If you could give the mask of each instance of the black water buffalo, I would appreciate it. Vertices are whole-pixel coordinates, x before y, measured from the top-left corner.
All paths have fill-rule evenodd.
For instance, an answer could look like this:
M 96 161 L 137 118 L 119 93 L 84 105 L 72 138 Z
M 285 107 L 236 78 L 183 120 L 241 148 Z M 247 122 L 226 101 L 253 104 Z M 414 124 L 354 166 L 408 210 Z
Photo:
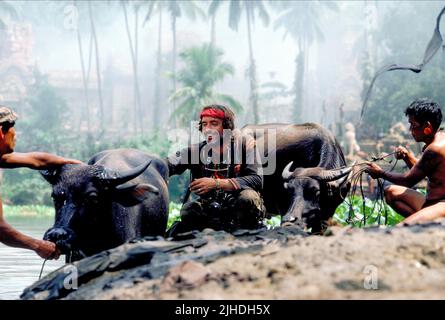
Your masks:
M 256 139 L 256 143 L 262 157 L 265 169 L 274 160 L 277 166 L 273 172 L 264 169 L 264 184 L 263 196 L 267 212 L 282 215 L 282 223 L 297 222 L 309 227 L 314 231 L 322 230 L 323 223 L 333 216 L 336 208 L 343 200 L 350 188 L 350 182 L 346 179 L 352 168 L 347 168 L 343 153 L 332 133 L 317 124 L 311 123 L 299 124 L 274 124 L 248 125 L 242 128 L 243 133 L 252 135 Z M 276 141 L 276 148 L 268 141 L 273 137 Z
M 44 239 L 54 242 L 62 252 L 67 255 L 67 260 L 76 260 L 119 245 L 134 238 L 151 235 L 164 235 L 166 229 L 168 214 L 168 191 L 167 186 L 168 168 L 164 161 L 157 157 L 132 149 L 106 150 L 95 155 L 89 160 L 88 165 L 64 165 L 59 169 L 51 171 L 43 171 L 42 175 L 52 186 L 52 192 L 56 213 L 54 226 L 45 233 Z

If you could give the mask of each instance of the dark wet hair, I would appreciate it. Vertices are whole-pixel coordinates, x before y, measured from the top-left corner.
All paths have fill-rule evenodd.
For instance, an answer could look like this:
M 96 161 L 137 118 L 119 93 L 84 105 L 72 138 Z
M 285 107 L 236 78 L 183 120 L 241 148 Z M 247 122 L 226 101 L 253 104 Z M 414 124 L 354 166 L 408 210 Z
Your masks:
M 15 125 L 15 122 L 14 121 L 10 122 L 12 121 L 5 121 L 7 122 L 0 123 L 1 129 L 4 134 L 6 134 L 9 130 L 11 128 Z
M 405 113 L 406 117 L 411 116 L 422 125 L 429 121 L 431 124 L 434 130 L 438 130 L 442 121 L 442 115 L 441 108 L 439 104 L 430 100 L 426 98 L 421 98 L 423 99 L 418 99 L 414 101 L 406 108 Z
M 223 120 L 223 129 L 228 129 L 233 130 L 234 128 L 234 123 L 235 117 L 234 113 L 229 107 L 217 104 L 213 104 L 204 107 L 201 112 L 208 109 L 215 109 L 223 111 L 225 115 L 225 117 Z M 200 118 L 199 127 L 199 131 L 202 131 L 202 123 Z

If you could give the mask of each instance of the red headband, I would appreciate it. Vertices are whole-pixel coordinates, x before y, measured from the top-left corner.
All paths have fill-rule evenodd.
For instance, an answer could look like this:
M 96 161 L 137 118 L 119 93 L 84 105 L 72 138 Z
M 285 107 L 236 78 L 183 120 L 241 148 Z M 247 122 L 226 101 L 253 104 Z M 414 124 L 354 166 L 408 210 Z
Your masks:
M 222 119 L 224 120 L 225 119 L 225 115 L 224 111 L 217 109 L 204 109 L 200 114 L 200 119 L 202 119 L 204 117 L 210 117 Z

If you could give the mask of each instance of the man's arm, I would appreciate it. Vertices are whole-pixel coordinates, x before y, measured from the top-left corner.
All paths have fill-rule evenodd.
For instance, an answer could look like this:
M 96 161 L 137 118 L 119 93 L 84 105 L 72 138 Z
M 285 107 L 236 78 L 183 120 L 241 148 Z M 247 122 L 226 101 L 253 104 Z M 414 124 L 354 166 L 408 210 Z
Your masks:
M 412 187 L 424 178 L 434 171 L 438 163 L 438 154 L 432 149 L 427 149 L 418 162 L 408 172 L 403 174 L 397 173 L 387 172 L 383 171 L 380 167 L 372 163 L 368 164 L 369 166 L 367 172 L 374 178 L 382 178 L 391 182 L 395 184 L 408 187 Z
M 12 152 L 14 153 L 5 154 L 0 157 L 0 167 L 5 168 L 11 168 L 26 167 L 39 170 L 44 169 L 50 169 L 66 164 L 81 164 L 82 162 L 78 160 L 73 159 L 69 159 L 52 154 L 48 153 L 40 152 L 34 152 L 24 153 Z
M 416 164 L 418 160 L 415 157 L 415 156 L 404 147 L 403 146 L 399 146 L 396 150 L 396 158 L 398 159 L 402 159 L 408 167 L 410 169 Z
M 263 182 L 262 176 L 255 171 L 254 172 L 250 171 L 252 169 L 243 169 L 244 173 L 248 175 L 235 178 L 223 179 L 208 178 L 206 177 L 194 180 L 190 185 L 190 190 L 200 196 L 205 194 L 212 190 L 216 189 L 220 189 L 224 191 L 232 191 L 237 190 L 252 189 L 257 191 L 261 191 Z
M 218 179 L 205 177 L 201 178 L 195 180 L 191 182 L 190 186 L 190 190 L 200 196 L 205 194 L 212 190 L 219 189 L 226 191 L 231 191 L 241 188 L 233 182 L 234 179 Z
M 54 243 L 42 240 L 35 239 L 25 235 L 16 230 L 5 221 L 3 216 L 2 202 L 0 198 L 0 242 L 5 244 L 9 246 L 16 247 L 33 250 L 41 257 L 45 259 L 57 259 L 60 254 L 57 249 Z
M 245 140 L 243 144 L 243 152 L 246 156 L 244 162 L 240 167 L 240 171 L 237 177 L 228 179 L 221 180 L 221 189 L 226 191 L 250 189 L 260 192 L 263 187 L 263 182 L 262 167 L 259 154 L 257 149 L 255 146 L 255 140 L 250 137 L 245 137 Z
M 223 179 L 205 178 L 195 179 L 190 185 L 190 190 L 200 196 L 201 196 L 214 189 L 220 189 L 224 191 L 232 191 L 237 190 L 252 189 L 256 191 L 261 191 L 263 186 L 263 181 L 262 168 L 258 151 L 255 147 L 255 140 L 247 140 L 242 151 L 246 153 L 246 158 L 243 164 L 240 165 L 240 172 L 236 178 Z
M 242 190 L 247 189 L 251 189 L 260 192 L 263 187 L 263 172 L 260 155 L 258 149 L 256 146 L 256 142 L 253 138 L 249 136 L 250 137 L 244 137 L 243 151 L 246 155 L 246 158 L 241 167 L 240 173 L 237 178 L 232 179 L 235 183 Z

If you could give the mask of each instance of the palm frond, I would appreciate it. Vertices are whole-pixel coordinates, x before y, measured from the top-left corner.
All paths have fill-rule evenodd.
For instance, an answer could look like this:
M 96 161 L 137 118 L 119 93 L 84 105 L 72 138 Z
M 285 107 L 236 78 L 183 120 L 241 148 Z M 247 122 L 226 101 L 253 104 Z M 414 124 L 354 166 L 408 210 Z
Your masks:
M 170 102 L 179 100 L 179 99 L 187 97 L 187 99 L 190 98 L 196 98 L 196 91 L 194 88 L 188 87 L 184 87 L 177 89 L 174 93 L 170 95 L 168 99 L 169 101 Z
M 0 1 L 0 13 L 1 15 L 6 14 L 13 20 L 19 20 L 19 14 L 16 7 L 12 4 L 7 1 Z
M 255 1 L 257 11 L 260 18 L 263 23 L 264 26 L 268 26 L 270 21 L 270 18 L 268 13 L 262 1 L 257 1 L 256 3 Z
M 184 125 L 191 121 L 195 119 L 196 110 L 200 108 L 200 106 L 196 100 L 190 97 L 182 102 L 174 111 L 171 115 L 169 119 L 169 121 L 171 121 L 176 118 L 181 120 L 179 121 Z
M 182 7 L 179 1 L 175 0 L 171 0 L 167 2 L 167 9 L 170 14 L 171 17 L 174 18 L 180 18 L 182 13 L 181 9 Z
M 240 112 L 244 109 L 243 108 L 240 102 L 239 102 L 233 97 L 229 95 L 223 94 L 215 94 L 215 98 L 229 105 L 230 108 L 236 112 Z
M 186 16 L 193 21 L 196 20 L 197 16 L 201 19 L 204 20 L 206 16 L 205 12 L 204 11 L 195 1 L 191 0 L 190 1 L 186 1 L 182 2 L 183 10 Z
M 241 9 L 241 5 L 239 0 L 230 0 L 229 13 L 229 27 L 232 29 L 236 31 L 238 30 L 238 26 L 241 18 L 241 14 L 242 10 Z
M 161 1 L 157 0 L 153 0 L 148 2 L 148 7 L 146 15 L 144 19 L 143 24 L 144 25 L 150 20 L 154 12 L 156 7 L 158 7 L 158 10 L 161 10 L 159 2 Z
M 212 0 L 209 5 L 208 11 L 208 15 L 210 16 L 214 16 L 219 9 L 222 2 L 223 1 L 217 0 Z

